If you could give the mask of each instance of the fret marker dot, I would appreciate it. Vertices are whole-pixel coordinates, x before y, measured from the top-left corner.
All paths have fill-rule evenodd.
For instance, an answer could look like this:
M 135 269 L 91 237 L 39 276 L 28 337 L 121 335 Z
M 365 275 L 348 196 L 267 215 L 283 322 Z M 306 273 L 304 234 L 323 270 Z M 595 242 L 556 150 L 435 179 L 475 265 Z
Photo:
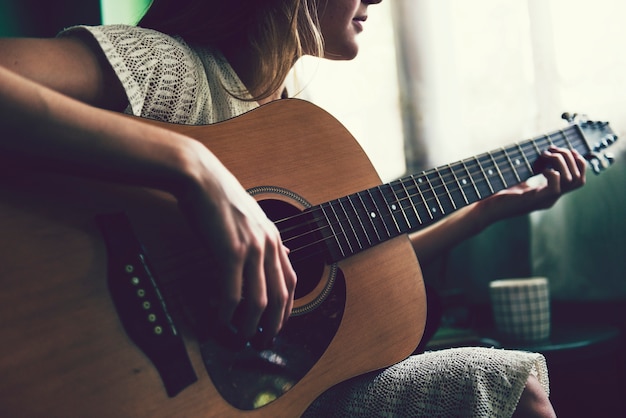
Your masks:
M 433 207 L 432 209 L 431 207 L 431 212 L 433 213 L 437 213 L 437 209 Z
M 462 182 L 463 185 L 467 185 L 467 183 L 468 183 L 466 179 L 463 179 Z
M 518 159 L 516 159 L 515 162 L 515 164 L 519 166 L 520 164 L 521 166 L 521 161 Z
M 488 170 L 488 174 L 491 175 L 493 175 L 493 170 L 489 169 L 491 170 Z
M 395 211 L 397 208 L 397 207 L 395 204 L 391 206 L 391 209 Z
M 419 180 L 418 178 L 418 183 L 421 183 L 419 184 L 423 183 L 423 179 L 421 177 Z
M 373 212 L 371 212 L 370 215 L 372 218 L 376 218 L 376 214 Z

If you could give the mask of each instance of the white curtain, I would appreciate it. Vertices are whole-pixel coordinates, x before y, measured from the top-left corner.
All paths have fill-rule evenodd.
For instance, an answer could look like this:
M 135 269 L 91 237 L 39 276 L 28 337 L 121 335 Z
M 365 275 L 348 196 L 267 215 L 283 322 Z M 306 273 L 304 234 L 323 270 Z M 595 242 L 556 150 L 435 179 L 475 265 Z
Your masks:
M 626 14 L 626 3 L 616 0 L 585 1 L 565 0 L 394 0 L 401 50 L 404 100 L 409 103 L 407 117 L 416 121 L 414 132 L 408 132 L 408 141 L 427 144 L 428 162 L 435 165 L 445 163 L 559 128 L 563 125 L 560 116 L 563 111 L 587 113 L 591 118 L 610 119 L 620 131 L 626 98 L 626 80 L 622 75 L 626 65 L 626 58 L 619 52 L 626 37 L 626 29 L 621 21 Z
M 449 162 L 558 129 L 565 124 L 558 119 L 563 111 L 585 113 L 592 119 L 608 120 L 619 135 L 626 131 L 626 57 L 624 53 L 626 2 L 615 0 L 578 1 L 574 0 L 472 0 L 395 0 L 396 23 L 399 33 L 401 81 L 407 86 L 402 89 L 404 101 L 408 167 L 429 167 Z M 626 157 L 624 140 L 611 151 L 619 158 L 617 164 L 599 178 L 590 178 L 587 187 L 560 200 L 553 209 L 532 214 L 530 248 L 532 273 L 546 276 L 551 280 L 553 296 L 563 299 L 613 299 L 626 297 L 623 256 L 626 252 Z M 486 260 L 493 254 L 478 254 Z

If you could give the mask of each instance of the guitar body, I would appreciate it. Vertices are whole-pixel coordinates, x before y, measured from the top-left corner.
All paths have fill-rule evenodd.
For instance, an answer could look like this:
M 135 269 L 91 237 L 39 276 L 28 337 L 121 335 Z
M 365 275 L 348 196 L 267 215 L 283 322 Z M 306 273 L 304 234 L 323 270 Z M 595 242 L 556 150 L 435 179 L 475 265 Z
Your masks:
M 327 348 L 298 382 L 277 399 L 257 409 L 241 410 L 225 400 L 208 374 L 196 339 L 187 324 L 176 321 L 197 379 L 174 396 L 168 396 L 158 371 L 127 334 L 112 299 L 108 283 L 110 251 L 94 218 L 105 213 L 124 212 L 148 254 L 158 276 L 165 281 L 175 281 L 187 265 L 190 253 L 198 254 L 198 246 L 177 210 L 172 196 L 152 190 L 115 185 L 75 178 L 7 168 L 0 170 L 0 377 L 0 417 L 130 416 L 135 417 L 218 417 L 252 415 L 279 417 L 298 417 L 324 390 L 351 377 L 398 362 L 412 353 L 422 336 L 426 313 L 426 302 L 419 265 L 405 234 L 338 262 L 336 267 L 346 284 L 341 321 Z M 303 211 L 305 201 L 313 206 L 381 183 L 360 146 L 334 118 L 314 106 L 298 100 L 287 100 L 264 106 L 240 117 L 211 126 L 166 126 L 196 138 L 212 150 L 258 200 L 278 200 Z M 306 305 L 315 295 L 303 294 L 295 302 L 295 307 Z

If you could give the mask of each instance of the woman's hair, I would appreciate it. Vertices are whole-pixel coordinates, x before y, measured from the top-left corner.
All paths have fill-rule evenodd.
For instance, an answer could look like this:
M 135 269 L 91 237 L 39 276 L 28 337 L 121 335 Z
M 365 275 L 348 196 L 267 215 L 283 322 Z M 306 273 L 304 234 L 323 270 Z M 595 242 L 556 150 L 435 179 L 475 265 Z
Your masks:
M 245 50 L 253 56 L 257 67 L 252 70 L 254 77 L 247 87 L 256 100 L 266 98 L 279 89 L 296 60 L 305 54 L 323 56 L 323 42 L 320 31 L 317 13 L 317 4 L 319 0 L 153 0 L 148 10 L 137 25 L 153 29 L 174 36 L 180 36 L 189 44 L 212 46 L 221 50 L 236 48 Z

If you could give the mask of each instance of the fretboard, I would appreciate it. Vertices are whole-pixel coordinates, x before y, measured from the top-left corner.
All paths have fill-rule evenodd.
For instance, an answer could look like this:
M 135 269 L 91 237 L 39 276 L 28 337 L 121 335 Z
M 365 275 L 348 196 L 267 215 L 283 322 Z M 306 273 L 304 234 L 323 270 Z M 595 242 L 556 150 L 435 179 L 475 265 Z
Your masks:
M 456 210 L 490 196 L 497 192 L 527 180 L 535 174 L 534 164 L 539 156 L 552 145 L 576 150 L 585 156 L 590 151 L 578 125 L 572 125 L 562 130 L 529 140 L 406 177 L 315 206 L 310 210 L 326 248 L 328 261 L 335 262 L 405 233 L 416 231 L 437 221 Z

